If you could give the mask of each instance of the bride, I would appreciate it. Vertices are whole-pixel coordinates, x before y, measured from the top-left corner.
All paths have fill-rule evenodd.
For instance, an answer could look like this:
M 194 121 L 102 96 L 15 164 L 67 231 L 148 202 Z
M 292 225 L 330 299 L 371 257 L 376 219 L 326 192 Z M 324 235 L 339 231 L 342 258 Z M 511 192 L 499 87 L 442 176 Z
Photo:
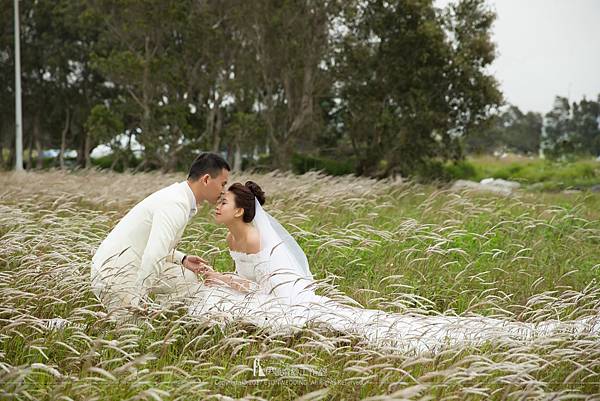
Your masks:
M 227 241 L 230 254 L 235 263 L 235 274 L 223 274 L 208 268 L 204 271 L 204 285 L 198 291 L 189 307 L 189 314 L 215 319 L 216 316 L 247 321 L 270 330 L 294 331 L 309 323 L 321 324 L 338 331 L 357 334 L 372 344 L 404 351 L 433 351 L 446 345 L 475 344 L 490 340 L 521 341 L 559 332 L 600 332 L 600 324 L 594 317 L 568 321 L 550 320 L 535 324 L 478 316 L 432 316 L 394 313 L 348 305 L 349 298 L 336 299 L 315 294 L 316 283 L 310 271 L 306 256 L 295 240 L 262 206 L 265 202 L 265 194 L 256 183 L 249 181 L 244 184 L 235 183 L 230 186 L 215 209 L 215 221 L 228 227 Z

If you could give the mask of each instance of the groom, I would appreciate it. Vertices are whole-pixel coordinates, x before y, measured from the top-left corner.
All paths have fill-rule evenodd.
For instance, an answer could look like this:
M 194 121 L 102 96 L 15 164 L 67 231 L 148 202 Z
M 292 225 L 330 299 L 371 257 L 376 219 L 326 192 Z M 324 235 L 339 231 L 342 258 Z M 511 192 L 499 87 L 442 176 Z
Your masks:
M 189 220 L 196 214 L 198 205 L 205 201 L 215 205 L 223 193 L 229 177 L 230 166 L 221 156 L 211 153 L 203 153 L 198 156 L 191 165 L 187 179 L 156 191 L 134 206 L 118 223 L 100 245 L 92 259 L 91 278 L 93 292 L 102 302 L 110 313 L 124 307 L 138 306 L 141 299 L 151 292 L 169 296 L 181 296 L 190 295 L 199 283 L 196 273 L 200 273 L 208 267 L 207 262 L 198 256 L 188 255 L 175 249 Z

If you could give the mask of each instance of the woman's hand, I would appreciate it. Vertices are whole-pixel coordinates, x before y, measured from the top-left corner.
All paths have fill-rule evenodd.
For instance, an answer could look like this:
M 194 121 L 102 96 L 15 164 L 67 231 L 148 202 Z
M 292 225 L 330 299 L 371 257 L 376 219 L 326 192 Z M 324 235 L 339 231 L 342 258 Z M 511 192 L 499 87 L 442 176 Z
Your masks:
M 204 284 L 210 287 L 219 286 L 229 286 L 229 285 L 225 280 L 223 275 L 211 269 L 212 270 L 207 270 L 201 273 L 204 277 Z
M 219 286 L 227 286 L 231 288 L 240 292 L 247 293 L 251 291 L 252 281 L 244 279 L 234 274 L 224 274 L 212 271 L 213 272 L 206 272 L 203 274 L 205 278 L 204 284 L 210 287 Z

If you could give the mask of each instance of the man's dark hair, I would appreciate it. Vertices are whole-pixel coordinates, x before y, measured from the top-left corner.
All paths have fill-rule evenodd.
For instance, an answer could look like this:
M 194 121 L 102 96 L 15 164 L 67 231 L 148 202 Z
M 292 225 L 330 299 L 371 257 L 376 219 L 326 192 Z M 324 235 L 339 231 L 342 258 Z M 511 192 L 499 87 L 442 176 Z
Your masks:
M 222 169 L 231 170 L 231 169 L 227 161 L 217 154 L 206 152 L 208 153 L 202 153 L 196 157 L 189 170 L 188 179 L 194 181 L 208 173 L 212 178 L 216 178 L 221 173 Z

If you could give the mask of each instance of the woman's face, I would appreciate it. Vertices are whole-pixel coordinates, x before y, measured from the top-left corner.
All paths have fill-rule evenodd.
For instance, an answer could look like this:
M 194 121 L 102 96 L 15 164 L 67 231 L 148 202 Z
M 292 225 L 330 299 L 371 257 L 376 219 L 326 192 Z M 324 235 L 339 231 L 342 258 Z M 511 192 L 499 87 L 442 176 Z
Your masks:
M 215 220 L 217 224 L 227 224 L 237 218 L 240 218 L 243 214 L 243 209 L 235 206 L 234 198 L 234 194 L 227 190 L 221 200 L 217 203 L 215 211 Z

